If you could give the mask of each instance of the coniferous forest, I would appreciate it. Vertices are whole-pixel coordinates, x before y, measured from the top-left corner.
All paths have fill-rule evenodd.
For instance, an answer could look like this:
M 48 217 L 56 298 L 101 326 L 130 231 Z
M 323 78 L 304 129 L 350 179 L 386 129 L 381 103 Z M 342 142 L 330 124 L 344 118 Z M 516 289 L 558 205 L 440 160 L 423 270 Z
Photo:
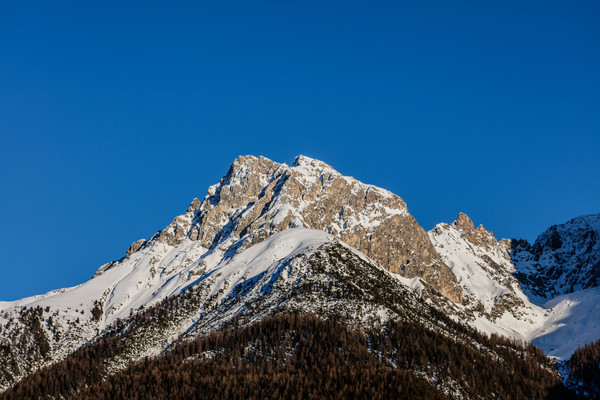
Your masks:
M 534 399 L 575 397 L 563 384 L 540 349 L 495 336 L 489 338 L 466 328 L 451 338 L 420 325 L 390 321 L 383 326 L 365 333 L 350 329 L 339 319 L 324 320 L 314 315 L 284 314 L 242 327 L 233 327 L 178 344 L 160 356 L 146 359 L 111 376 L 105 374 L 104 361 L 120 350 L 119 337 L 106 338 L 98 343 L 84 347 L 65 360 L 37 371 L 1 395 L 0 399 L 64 398 L 71 399 L 104 399 L 253 398 L 257 399 L 272 398 L 308 399 L 315 398 L 363 398 L 374 399 L 397 398 L 434 399 L 452 397 L 458 393 L 469 398 Z M 473 338 L 486 348 L 484 352 L 478 351 L 471 345 Z M 434 381 L 428 381 L 420 376 L 435 376 Z

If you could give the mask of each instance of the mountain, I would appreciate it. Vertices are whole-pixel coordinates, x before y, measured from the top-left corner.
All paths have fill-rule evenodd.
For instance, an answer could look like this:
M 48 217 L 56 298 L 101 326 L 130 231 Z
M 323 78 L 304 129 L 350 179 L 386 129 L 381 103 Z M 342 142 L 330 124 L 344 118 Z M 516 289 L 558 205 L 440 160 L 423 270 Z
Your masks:
M 445 262 L 452 270 L 463 290 L 464 295 L 463 310 L 472 317 L 479 316 L 491 321 L 504 317 L 522 318 L 524 309 L 529 302 L 527 297 L 523 294 L 518 281 L 513 276 L 516 270 L 513 264 L 510 249 L 510 241 L 504 239 L 499 241 L 480 224 L 476 229 L 471 219 L 465 213 L 460 213 L 456 221 L 451 224 L 439 224 L 429 232 L 430 239 Z
M 184 344 L 232 329 L 261 326 L 262 321 L 289 316 L 312 316 L 327 324 L 340 322 L 354 334 L 365 338 L 364 351 L 371 352 L 382 364 L 381 377 L 400 369 L 409 374 L 397 379 L 424 379 L 423 388 L 435 388 L 442 396 L 476 398 L 482 397 L 473 381 L 481 378 L 458 359 L 450 362 L 447 354 L 470 354 L 482 365 L 478 370 L 497 375 L 490 382 L 503 381 L 524 390 L 520 397 L 540 398 L 561 389 L 554 364 L 534 348 L 520 345 L 516 340 L 533 341 L 548 353 L 566 360 L 577 347 L 600 338 L 598 290 L 586 276 L 598 254 L 594 233 L 577 233 L 582 223 L 556 228 L 563 244 L 557 264 L 548 263 L 551 249 L 542 238 L 532 246 L 516 240 L 498 240 L 481 225 L 477 229 L 464 213 L 453 224 L 440 224 L 427 233 L 410 214 L 404 201 L 395 194 L 342 175 L 323 162 L 299 155 L 291 166 L 261 157 L 245 156 L 235 159 L 225 176 L 209 189 L 202 201 L 194 199 L 186 211 L 151 237 L 134 242 L 121 259 L 102 265 L 87 283 L 11 302 L 0 302 L 0 389 L 14 387 L 5 394 L 38 393 L 39 382 L 48 382 L 48 397 L 64 396 L 106 379 L 124 379 L 120 373 L 158 355 L 156 368 L 170 362 Z M 560 297 L 533 297 L 534 269 L 554 272 L 567 259 L 569 268 Z M 428 338 L 415 352 L 409 343 L 391 340 L 397 330 Z M 502 398 L 509 395 L 499 384 L 488 390 Z M 490 334 L 501 334 L 513 339 L 487 338 L 473 329 Z M 524 366 L 512 357 L 517 354 L 528 363 Z M 63 372 L 77 369 L 74 379 Z M 524 375 L 511 376 L 517 367 Z M 404 356 L 382 357 L 382 352 Z M 445 369 L 440 360 L 455 366 Z M 291 329 L 286 335 L 297 335 L 297 330 Z M 234 345 L 247 348 L 248 341 Z M 489 371 L 483 364 L 497 365 Z M 249 366 L 252 376 L 260 373 Z
M 50 362 L 62 359 L 115 324 L 190 287 L 202 287 L 202 293 L 196 292 L 194 308 L 172 317 L 168 329 L 160 329 L 151 342 L 136 345 L 134 359 L 158 353 L 182 333 L 192 334 L 207 332 L 224 324 L 237 313 L 246 312 L 250 321 L 268 315 L 287 297 L 291 303 L 296 298 L 281 290 L 270 293 L 248 289 L 284 281 L 291 268 L 298 268 L 300 257 L 310 257 L 314 248 L 333 241 L 350 244 L 353 251 L 361 250 L 389 270 L 412 278 L 420 275 L 434 288 L 460 302 L 461 295 L 451 271 L 441 260 L 424 231 L 407 211 L 405 203 L 396 195 L 341 175 L 322 162 L 299 155 L 292 166 L 276 163 L 263 157 L 238 157 L 219 183 L 209 188 L 203 202 L 194 199 L 185 213 L 175 218 L 171 224 L 148 239 L 137 241 L 130 246 L 123 258 L 100 267 L 91 280 L 76 287 L 59 290 L 13 302 L 0 303 L 3 312 L 0 321 L 5 327 L 0 333 L 6 343 L 25 343 L 11 348 L 8 357 L 14 366 L 4 374 L 2 385 L 6 386 L 33 370 Z M 395 279 L 390 290 L 395 296 L 407 290 Z M 315 311 L 320 301 L 306 300 L 308 310 Z M 323 310 L 335 303 L 323 300 Z

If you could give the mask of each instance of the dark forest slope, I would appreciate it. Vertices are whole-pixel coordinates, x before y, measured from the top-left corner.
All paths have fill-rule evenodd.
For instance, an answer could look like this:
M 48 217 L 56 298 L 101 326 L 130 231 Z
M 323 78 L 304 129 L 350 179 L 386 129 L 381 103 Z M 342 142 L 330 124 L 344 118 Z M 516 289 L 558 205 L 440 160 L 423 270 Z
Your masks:
M 0 399 L 60 398 L 83 399 L 270 398 L 437 398 L 453 397 L 458 394 L 467 398 L 539 399 L 548 398 L 565 398 L 568 394 L 543 353 L 532 346 L 524 346 L 495 337 L 490 339 L 466 329 L 454 340 L 416 324 L 391 322 L 366 334 L 348 328 L 343 322 L 334 319 L 327 321 L 312 315 L 284 314 L 243 327 L 232 328 L 181 343 L 159 357 L 144 360 L 104 380 L 102 376 L 102 358 L 118 347 L 118 341 L 106 340 L 80 350 L 64 361 L 36 372 L 3 394 Z M 476 338 L 485 350 L 479 352 L 467 343 Z

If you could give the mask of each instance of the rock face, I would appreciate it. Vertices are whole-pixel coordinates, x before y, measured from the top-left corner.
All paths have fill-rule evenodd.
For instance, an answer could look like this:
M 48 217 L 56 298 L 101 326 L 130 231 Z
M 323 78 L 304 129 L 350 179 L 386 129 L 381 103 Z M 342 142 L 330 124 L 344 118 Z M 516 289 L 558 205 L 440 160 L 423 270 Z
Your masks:
M 563 224 L 552 226 L 540 235 L 532 246 L 526 240 L 512 240 L 511 245 L 511 250 L 515 264 L 519 272 L 516 274 L 526 290 L 533 295 L 548 299 L 580 290 L 599 286 L 600 282 L 600 214 L 594 214 L 577 217 Z
M 440 258 L 424 230 L 408 212 L 404 201 L 399 197 L 383 189 L 362 183 L 351 177 L 343 176 L 324 162 L 299 155 L 291 166 L 278 163 L 263 157 L 241 156 L 234 161 L 229 170 L 219 183 L 210 187 L 203 201 L 194 199 L 186 213 L 175 218 L 167 228 L 153 236 L 150 240 L 174 246 L 187 239 L 200 242 L 201 246 L 209 250 L 225 245 L 230 255 L 262 241 L 277 232 L 290 228 L 301 227 L 321 230 L 338 237 L 347 244 L 359 250 L 390 271 L 410 278 L 419 277 L 452 301 L 462 303 L 462 292 L 453 273 Z M 133 251 L 145 244 L 139 240 L 129 249 Z

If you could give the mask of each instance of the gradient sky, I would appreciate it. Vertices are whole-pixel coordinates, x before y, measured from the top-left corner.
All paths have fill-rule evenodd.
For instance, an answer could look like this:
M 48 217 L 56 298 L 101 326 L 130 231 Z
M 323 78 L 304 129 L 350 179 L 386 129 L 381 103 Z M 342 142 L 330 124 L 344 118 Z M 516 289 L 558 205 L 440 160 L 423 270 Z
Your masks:
M 462 210 L 500 237 L 522 237 L 532 240 L 545 228 L 579 215 L 600 212 L 600 2 L 583 0 L 556 2 L 374 2 L 145 2 L 2 2 L 0 9 L 0 217 L 0 300 L 10 300 L 84 282 L 102 264 L 121 257 L 132 241 L 149 237 L 185 210 L 194 197 L 203 198 L 208 186 L 218 181 L 238 154 L 255 154 L 290 164 L 298 153 L 323 160 L 342 173 L 391 190 L 406 200 L 410 211 L 427 230 L 439 222 L 452 222 Z

